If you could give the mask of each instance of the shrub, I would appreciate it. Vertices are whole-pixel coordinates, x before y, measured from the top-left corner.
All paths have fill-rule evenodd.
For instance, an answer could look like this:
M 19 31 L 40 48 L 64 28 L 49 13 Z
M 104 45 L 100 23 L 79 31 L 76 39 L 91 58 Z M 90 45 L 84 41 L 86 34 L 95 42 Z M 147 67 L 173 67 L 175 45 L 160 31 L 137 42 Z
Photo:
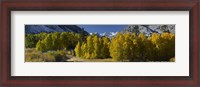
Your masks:
M 59 51 L 51 51 L 44 53 L 43 53 L 39 51 L 38 52 L 34 50 L 36 49 L 26 49 L 25 56 L 25 62 L 61 62 L 66 60 L 67 59 L 66 54 L 67 53 L 63 50 Z
M 175 58 L 172 58 L 168 61 L 172 62 L 175 62 Z
M 44 62 L 44 60 L 42 58 L 43 55 L 41 53 L 37 52 L 32 52 L 30 53 L 26 53 L 25 56 L 25 61 L 28 62 Z
M 52 56 L 53 56 L 55 60 L 53 61 L 57 62 L 60 62 L 65 61 L 66 58 L 67 60 L 66 53 L 68 53 L 63 50 L 59 51 L 55 51 L 45 53 Z
M 50 54 L 46 53 L 44 53 L 42 57 L 43 58 L 45 62 L 55 62 L 56 60 L 54 56 Z

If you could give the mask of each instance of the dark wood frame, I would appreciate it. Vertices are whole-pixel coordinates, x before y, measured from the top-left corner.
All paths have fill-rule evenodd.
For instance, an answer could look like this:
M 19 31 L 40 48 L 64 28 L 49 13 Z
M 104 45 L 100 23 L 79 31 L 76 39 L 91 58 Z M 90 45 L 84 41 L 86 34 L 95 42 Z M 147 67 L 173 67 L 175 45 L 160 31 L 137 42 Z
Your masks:
M 199 36 L 198 34 L 200 22 L 199 21 L 199 8 L 200 0 L 100 0 L 102 1 L 86 0 L 84 1 L 82 0 L 37 0 L 33 1 L 29 0 L 5 0 L 1 2 L 1 8 L 0 39 L 0 69 L 0 86 L 5 87 L 9 86 L 14 87 L 39 86 L 43 87 L 56 86 L 86 86 L 86 87 L 91 86 L 120 86 L 151 87 L 167 87 L 171 86 L 176 87 L 200 87 L 200 70 L 199 47 Z M 66 76 L 62 77 L 56 76 L 45 76 L 41 77 L 37 76 L 36 77 L 30 76 L 11 76 L 11 17 L 11 11 L 58 11 L 56 10 L 62 11 L 189 11 L 190 13 L 190 76 L 183 76 L 179 77 L 173 76 L 151 76 L 147 77 L 143 76 L 96 76 Z

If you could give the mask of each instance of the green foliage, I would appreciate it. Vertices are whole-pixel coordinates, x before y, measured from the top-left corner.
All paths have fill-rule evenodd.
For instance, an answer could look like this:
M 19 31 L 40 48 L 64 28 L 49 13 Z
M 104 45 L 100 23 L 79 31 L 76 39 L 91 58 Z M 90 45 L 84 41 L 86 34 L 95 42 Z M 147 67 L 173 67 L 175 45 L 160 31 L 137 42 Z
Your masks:
M 25 40 L 27 46 L 25 47 L 32 48 L 28 45 L 34 45 L 31 47 L 35 47 L 37 51 L 41 51 L 44 52 L 50 50 L 62 50 L 64 49 L 69 50 L 74 49 L 78 42 L 82 43 L 83 42 L 85 37 L 84 36 L 80 34 L 76 34 L 71 32 L 64 32 L 60 33 L 56 32 L 57 33 L 52 33 L 46 34 L 48 33 L 43 33 L 32 35 L 28 35 L 26 36 L 27 40 Z M 38 37 L 37 41 L 33 42 L 32 40 L 31 42 L 31 36 L 36 36 Z M 74 54 L 74 52 L 71 53 Z M 81 37 L 82 36 L 84 37 Z M 33 43 L 35 44 L 32 44 Z
M 25 47 L 28 48 L 35 48 L 38 41 L 44 39 L 47 34 L 45 33 L 42 33 L 38 34 L 26 34 L 25 37 Z

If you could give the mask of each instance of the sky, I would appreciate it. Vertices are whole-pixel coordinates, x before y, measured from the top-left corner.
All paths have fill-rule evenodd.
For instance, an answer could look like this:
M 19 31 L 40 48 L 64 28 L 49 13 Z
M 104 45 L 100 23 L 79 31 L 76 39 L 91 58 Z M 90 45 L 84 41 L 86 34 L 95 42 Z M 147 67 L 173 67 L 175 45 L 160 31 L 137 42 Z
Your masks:
M 84 30 L 90 33 L 95 33 L 95 32 L 99 33 L 110 32 L 117 32 L 122 30 L 128 26 L 129 25 L 78 25 L 79 27 L 84 28 Z

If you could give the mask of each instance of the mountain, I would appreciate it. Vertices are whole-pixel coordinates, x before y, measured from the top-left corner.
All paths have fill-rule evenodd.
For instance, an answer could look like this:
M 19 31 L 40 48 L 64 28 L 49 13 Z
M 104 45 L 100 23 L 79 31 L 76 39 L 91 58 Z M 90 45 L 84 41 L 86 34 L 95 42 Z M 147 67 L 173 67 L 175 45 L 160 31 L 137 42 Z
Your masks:
M 102 37 L 106 36 L 110 38 L 112 38 L 112 37 L 117 35 L 118 32 L 106 32 L 102 33 L 94 32 L 95 33 L 90 33 L 90 35 L 97 35 L 98 37 Z
M 49 33 L 52 32 L 69 32 L 80 33 L 84 33 L 88 35 L 90 34 L 82 28 L 79 27 L 75 25 L 25 25 L 25 33 L 28 34 L 35 34 L 43 32 Z
M 100 36 L 106 36 L 110 38 L 116 35 L 118 32 L 103 32 L 105 33 L 101 33 Z
M 157 33 L 162 34 L 160 33 L 166 32 L 175 33 L 175 25 L 129 25 L 129 26 L 122 30 L 121 32 L 128 32 L 137 33 L 135 34 L 143 33 L 147 36 L 149 36 L 153 33 Z
M 95 32 L 91 33 L 88 34 L 92 35 L 97 35 L 98 37 L 102 37 L 101 36 L 98 32 Z

